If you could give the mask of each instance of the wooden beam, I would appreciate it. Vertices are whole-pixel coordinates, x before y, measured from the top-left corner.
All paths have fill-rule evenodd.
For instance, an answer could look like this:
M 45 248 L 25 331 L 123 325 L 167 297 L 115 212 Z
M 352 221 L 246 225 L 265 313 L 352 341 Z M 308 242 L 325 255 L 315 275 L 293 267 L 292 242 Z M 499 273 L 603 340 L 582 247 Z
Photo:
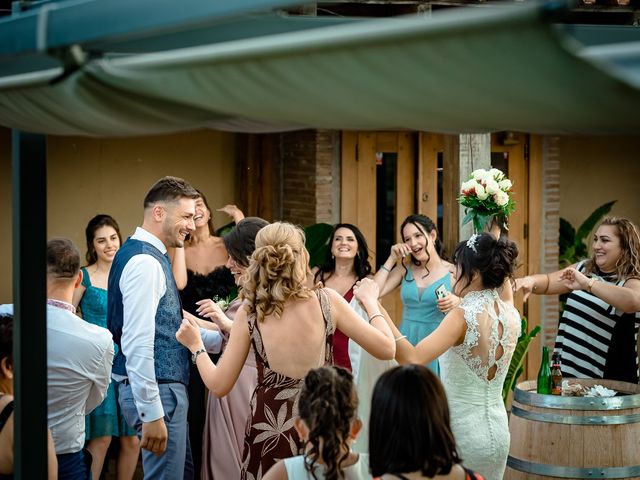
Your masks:
M 438 178 L 437 174 L 438 162 L 438 153 L 444 151 L 444 140 L 443 135 L 420 132 L 418 143 L 418 155 L 417 189 L 416 196 L 417 212 L 431 218 L 435 223 L 437 220 L 438 194 Z
M 367 239 L 376 239 L 376 211 L 377 206 L 376 197 L 376 133 L 370 132 L 359 132 L 357 143 L 357 181 L 356 185 L 357 197 L 355 204 L 358 206 L 356 216 L 356 225 L 362 232 Z M 373 250 L 371 260 L 373 265 L 375 265 L 376 259 L 376 252 Z M 343 189 L 348 188 L 346 183 Z
M 357 132 L 351 131 L 343 131 L 341 145 L 341 199 L 340 222 L 357 224 L 357 144 L 358 136 Z
M 460 153 L 460 140 L 458 135 L 444 135 L 444 142 L 443 171 L 443 227 L 442 238 L 446 251 L 452 253 L 459 241 L 460 210 L 457 198 L 457 194 L 460 187 L 460 167 L 459 163 Z

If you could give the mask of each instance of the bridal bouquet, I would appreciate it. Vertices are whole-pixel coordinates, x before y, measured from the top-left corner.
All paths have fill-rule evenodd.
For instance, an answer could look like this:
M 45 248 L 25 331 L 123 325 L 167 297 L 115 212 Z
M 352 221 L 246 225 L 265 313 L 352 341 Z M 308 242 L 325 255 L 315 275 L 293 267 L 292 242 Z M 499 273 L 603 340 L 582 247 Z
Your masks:
M 463 221 L 463 225 L 472 221 L 476 232 L 480 232 L 492 222 L 496 221 L 506 229 L 508 216 L 515 210 L 515 203 L 512 198 L 512 183 L 500 170 L 493 168 L 489 170 L 479 169 L 473 171 L 468 181 L 462 183 L 460 193 L 459 202 L 465 209 L 465 217 Z

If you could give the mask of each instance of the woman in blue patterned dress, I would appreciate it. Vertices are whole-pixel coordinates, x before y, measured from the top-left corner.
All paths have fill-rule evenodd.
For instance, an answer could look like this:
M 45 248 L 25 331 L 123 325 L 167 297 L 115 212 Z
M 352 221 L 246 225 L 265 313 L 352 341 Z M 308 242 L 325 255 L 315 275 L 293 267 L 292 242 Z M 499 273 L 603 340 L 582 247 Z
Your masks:
M 87 250 L 86 258 L 88 266 L 82 268 L 83 277 L 81 286 L 75 290 L 73 300 L 75 306 L 79 305 L 83 319 L 93 324 L 106 328 L 107 298 L 107 281 L 113 259 L 121 244 L 121 238 L 119 228 L 115 220 L 109 215 L 100 214 L 91 219 L 86 228 Z M 128 426 L 120 412 L 113 382 L 109 385 L 104 402 L 85 418 L 86 425 L 85 434 L 87 443 L 86 447 L 92 455 L 92 477 L 99 480 L 107 451 L 112 437 L 120 437 L 119 452 L 117 462 L 117 479 L 131 479 L 136 468 L 140 449 L 135 430 Z
M 380 297 L 384 296 L 400 285 L 400 294 L 403 304 L 403 313 L 400 332 L 415 346 L 437 328 L 448 311 L 459 305 L 460 299 L 451 293 L 451 264 L 441 258 L 443 247 L 438 235 L 437 228 L 431 219 L 423 215 L 414 214 L 407 217 L 402 224 L 400 230 L 402 242 L 392 246 L 389 257 L 380 267 L 374 278 L 380 289 Z M 428 366 L 435 373 L 439 375 L 438 361 L 434 360 Z M 438 298 L 437 292 L 442 292 L 442 298 Z

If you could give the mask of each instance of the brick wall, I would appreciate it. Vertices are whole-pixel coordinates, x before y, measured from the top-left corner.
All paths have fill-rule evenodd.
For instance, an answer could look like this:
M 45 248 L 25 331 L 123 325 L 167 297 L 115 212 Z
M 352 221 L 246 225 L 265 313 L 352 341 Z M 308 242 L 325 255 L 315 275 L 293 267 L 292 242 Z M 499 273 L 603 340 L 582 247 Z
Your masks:
M 307 130 L 281 134 L 280 150 L 281 154 L 281 199 L 282 219 L 304 226 L 319 222 L 336 223 L 339 219 L 339 201 L 340 183 L 339 160 L 339 132 L 328 130 Z
M 559 141 L 558 137 L 545 136 L 543 140 L 542 193 L 543 239 L 542 245 L 543 249 L 541 271 L 547 273 L 558 270 L 559 244 L 560 192 L 560 172 Z M 542 316 L 541 320 L 542 330 L 542 340 L 544 345 L 553 346 L 558 329 L 559 307 L 559 300 L 557 296 L 546 296 L 541 296 L 541 306 Z

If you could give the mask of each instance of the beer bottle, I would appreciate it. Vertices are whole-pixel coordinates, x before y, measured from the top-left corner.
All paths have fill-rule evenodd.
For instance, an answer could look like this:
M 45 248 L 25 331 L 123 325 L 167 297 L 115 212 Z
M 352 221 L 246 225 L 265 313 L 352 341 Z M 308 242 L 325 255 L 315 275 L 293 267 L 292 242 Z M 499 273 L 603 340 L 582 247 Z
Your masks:
M 549 352 L 548 347 L 545 346 L 543 347 L 541 363 L 537 378 L 537 394 L 550 394 L 551 392 L 552 381 L 550 365 L 549 358 Z
M 554 395 L 562 395 L 562 382 L 561 361 L 559 352 L 554 352 L 552 356 L 552 365 L 551 370 L 552 386 L 551 393 Z

